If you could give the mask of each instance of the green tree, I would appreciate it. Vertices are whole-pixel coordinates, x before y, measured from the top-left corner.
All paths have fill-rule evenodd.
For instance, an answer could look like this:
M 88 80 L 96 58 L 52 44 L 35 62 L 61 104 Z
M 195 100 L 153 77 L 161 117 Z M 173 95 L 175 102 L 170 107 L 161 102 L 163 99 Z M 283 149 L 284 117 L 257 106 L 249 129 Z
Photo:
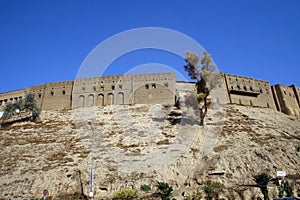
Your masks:
M 25 95 L 24 105 L 24 109 L 27 111 L 31 112 L 32 116 L 32 121 L 36 121 L 38 118 L 40 114 L 40 109 L 37 107 L 35 98 L 34 97 L 33 93 L 30 92 Z
M 8 102 L 5 106 L 3 112 L 3 119 L 7 119 L 11 117 L 12 115 L 16 115 L 17 114 L 24 109 L 24 103 L 22 99 L 20 99 L 15 102 Z
M 185 71 L 187 71 L 190 78 L 196 80 L 196 95 L 198 103 L 198 106 L 200 114 L 200 125 L 203 126 L 204 124 L 204 119 L 207 113 L 207 111 L 211 103 L 208 99 L 210 92 L 219 82 L 219 74 L 215 72 L 216 68 L 217 67 L 213 64 L 211 56 L 205 51 L 202 59 L 196 54 L 192 53 L 188 51 L 186 54 L 186 59 L 185 57 L 186 64 L 184 67 Z M 199 65 L 200 58 L 201 60 L 200 64 Z
M 9 102 L 5 105 L 2 119 L 7 119 L 14 115 L 18 114 L 23 111 L 26 111 L 31 113 L 31 119 L 32 121 L 36 121 L 38 118 L 40 114 L 40 109 L 37 107 L 36 102 L 36 101 L 33 94 L 31 93 L 27 93 L 25 96 L 24 100 L 20 99 L 14 102 Z
M 170 200 L 172 193 L 173 190 L 172 185 L 171 187 L 168 183 L 162 182 L 158 182 L 157 187 L 158 191 L 159 189 L 160 195 L 162 200 Z
M 265 173 L 261 173 L 261 174 L 256 175 L 253 177 L 255 182 L 256 182 L 257 186 L 257 188 L 258 186 L 263 194 L 264 198 L 264 200 L 269 200 L 268 191 L 268 190 L 267 186 L 271 179 L 272 179 L 270 175 Z

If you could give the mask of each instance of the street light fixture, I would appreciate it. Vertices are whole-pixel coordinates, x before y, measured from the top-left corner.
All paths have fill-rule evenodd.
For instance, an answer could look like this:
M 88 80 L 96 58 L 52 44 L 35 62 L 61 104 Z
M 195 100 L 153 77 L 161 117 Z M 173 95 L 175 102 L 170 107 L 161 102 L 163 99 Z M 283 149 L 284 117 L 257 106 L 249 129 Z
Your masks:
M 92 137 L 93 142 L 92 145 L 92 160 L 90 172 L 90 191 L 89 196 L 91 200 L 95 199 L 94 198 L 93 183 L 93 176 L 94 160 L 94 152 L 95 136 L 94 131 L 92 126 L 92 122 L 93 121 L 89 120 L 87 121 L 88 125 L 90 125 L 92 132 L 93 136 Z

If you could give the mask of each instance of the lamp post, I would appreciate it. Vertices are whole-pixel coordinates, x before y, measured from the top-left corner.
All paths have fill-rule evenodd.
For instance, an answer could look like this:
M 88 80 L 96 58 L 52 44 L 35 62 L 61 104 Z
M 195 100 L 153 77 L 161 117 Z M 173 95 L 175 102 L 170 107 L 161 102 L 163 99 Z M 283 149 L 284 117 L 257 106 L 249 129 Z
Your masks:
M 90 192 L 89 194 L 90 200 L 93 200 L 94 199 L 93 186 L 93 176 L 94 160 L 94 152 L 95 136 L 94 131 L 92 126 L 92 122 L 93 121 L 89 120 L 86 122 L 90 125 L 92 132 L 93 136 L 92 137 L 93 142 L 92 145 L 92 160 L 90 172 Z

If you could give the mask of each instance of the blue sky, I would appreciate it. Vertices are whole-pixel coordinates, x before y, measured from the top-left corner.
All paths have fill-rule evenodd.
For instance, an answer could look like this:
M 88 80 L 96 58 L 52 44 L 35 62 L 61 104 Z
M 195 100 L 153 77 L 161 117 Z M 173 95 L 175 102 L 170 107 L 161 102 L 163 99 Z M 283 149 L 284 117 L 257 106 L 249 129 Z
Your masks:
M 0 93 L 55 81 L 73 80 L 86 56 L 101 42 L 114 35 L 126 30 L 143 27 L 162 27 L 178 31 L 191 37 L 207 49 L 212 56 L 219 69 L 226 73 L 242 75 L 270 81 L 271 84 L 281 83 L 287 85 L 295 84 L 300 87 L 300 49 L 300 0 L 294 0 L 243 0 L 215 0 L 205 1 L 199 0 L 191 1 L 167 0 L 161 1 L 155 0 L 141 1 L 129 0 L 125 1 L 117 0 L 80 1 L 76 0 L 25 0 L 0 0 L 0 64 L 1 68 L 0 85 Z M 111 65 L 106 74 L 118 74 L 126 72 L 132 67 L 149 63 L 159 63 L 181 71 L 184 62 L 180 57 L 164 51 L 146 49 L 133 52 L 122 56 Z

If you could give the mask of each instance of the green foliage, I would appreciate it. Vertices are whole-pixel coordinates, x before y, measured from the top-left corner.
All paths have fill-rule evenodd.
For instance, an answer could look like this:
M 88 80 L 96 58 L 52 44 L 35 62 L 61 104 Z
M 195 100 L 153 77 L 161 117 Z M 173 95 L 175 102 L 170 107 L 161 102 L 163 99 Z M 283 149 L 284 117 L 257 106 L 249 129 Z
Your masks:
M 121 190 L 115 193 L 112 199 L 115 200 L 133 200 L 138 198 L 138 191 L 134 189 L 124 189 L 122 190 Z
M 14 115 L 18 114 L 23 111 L 31 112 L 32 116 L 32 118 L 31 116 L 32 121 L 36 121 L 38 118 L 40 114 L 40 110 L 37 106 L 36 104 L 36 100 L 34 99 L 34 95 L 31 93 L 27 93 L 24 100 L 20 99 L 15 102 L 8 102 L 5 106 L 3 111 L 4 111 L 2 118 L 5 119 L 7 119 Z
M 172 185 L 171 187 L 168 183 L 162 182 L 158 182 L 157 187 L 158 191 L 159 189 L 160 195 L 162 200 L 170 200 L 172 193 L 173 190 Z
M 281 198 L 284 196 L 284 189 L 283 184 L 278 184 L 277 189 L 278 187 L 278 197 Z
M 31 110 L 32 111 L 36 106 L 36 101 L 34 97 L 33 93 L 30 92 L 26 94 L 25 97 L 24 105 L 25 109 Z
M 204 190 L 202 191 L 204 191 L 206 195 L 206 199 L 209 200 L 210 200 L 217 196 L 218 194 L 217 195 L 217 190 L 224 188 L 224 185 L 223 184 L 218 182 L 217 182 L 210 181 L 206 182 L 202 189 Z
M 268 191 L 268 190 L 267 186 L 270 181 L 272 177 L 269 174 L 263 173 L 256 175 L 253 177 L 255 182 L 256 182 L 257 185 L 260 189 L 263 194 L 264 198 L 264 200 L 269 200 Z
M 288 197 L 292 197 L 294 195 L 292 194 L 293 192 L 292 193 L 293 190 L 291 186 L 288 181 L 284 181 L 286 182 L 283 182 L 283 188 L 286 193 L 287 198 Z
M 207 113 L 207 110 L 210 104 L 207 100 L 207 96 L 208 97 L 211 90 L 218 84 L 220 80 L 219 78 L 219 74 L 215 73 L 216 66 L 213 64 L 211 56 L 205 51 L 202 59 L 196 54 L 190 53 L 192 52 L 188 52 L 187 51 L 185 60 L 187 64 L 184 67 L 185 71 L 187 71 L 190 78 L 192 79 L 196 79 L 197 97 L 199 110 L 200 112 L 200 125 L 203 126 L 204 124 L 204 119 Z M 201 61 L 199 65 L 199 63 L 200 59 Z
M 146 184 L 143 185 L 142 184 L 140 188 L 142 190 L 140 191 L 147 192 L 151 191 L 151 187 L 148 185 L 144 185 Z

